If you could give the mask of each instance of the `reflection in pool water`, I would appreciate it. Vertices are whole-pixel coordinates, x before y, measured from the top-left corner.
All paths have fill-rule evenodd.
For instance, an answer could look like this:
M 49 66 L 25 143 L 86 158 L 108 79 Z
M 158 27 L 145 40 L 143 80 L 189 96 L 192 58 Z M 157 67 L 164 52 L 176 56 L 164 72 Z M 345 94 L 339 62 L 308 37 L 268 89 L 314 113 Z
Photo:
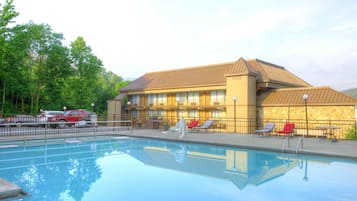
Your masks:
M 31 196 L 24 200 L 135 200 L 280 200 L 355 200 L 357 193 L 354 189 L 357 184 L 357 164 L 352 161 L 310 156 L 295 155 L 225 147 L 180 143 L 132 138 L 114 138 L 109 140 L 75 143 L 43 145 L 39 146 L 7 147 L 0 149 L 0 176 L 24 188 Z

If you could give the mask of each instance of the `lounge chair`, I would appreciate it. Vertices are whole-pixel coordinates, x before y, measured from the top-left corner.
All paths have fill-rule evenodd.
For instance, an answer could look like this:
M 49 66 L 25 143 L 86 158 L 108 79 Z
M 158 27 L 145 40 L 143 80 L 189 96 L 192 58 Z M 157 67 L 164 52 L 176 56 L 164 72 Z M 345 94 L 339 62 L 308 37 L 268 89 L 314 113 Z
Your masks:
M 178 121 L 175 125 L 175 126 L 170 128 L 169 131 L 170 132 L 178 132 L 180 128 L 180 122 Z
M 275 124 L 273 123 L 266 123 L 264 128 L 262 129 L 256 130 L 255 133 L 259 135 L 266 135 L 264 134 L 268 133 L 272 132 L 275 126 Z
M 192 127 L 194 128 L 192 129 L 198 130 L 202 129 L 206 129 L 206 130 L 210 128 L 212 126 L 213 122 L 213 120 L 209 120 L 205 121 L 205 123 L 201 126 Z
M 199 122 L 200 121 L 194 120 L 193 120 L 189 123 L 188 128 L 191 129 L 197 126 Z
M 295 127 L 295 124 L 293 123 L 285 123 L 284 128 L 276 133 L 278 134 L 289 135 L 293 135 Z

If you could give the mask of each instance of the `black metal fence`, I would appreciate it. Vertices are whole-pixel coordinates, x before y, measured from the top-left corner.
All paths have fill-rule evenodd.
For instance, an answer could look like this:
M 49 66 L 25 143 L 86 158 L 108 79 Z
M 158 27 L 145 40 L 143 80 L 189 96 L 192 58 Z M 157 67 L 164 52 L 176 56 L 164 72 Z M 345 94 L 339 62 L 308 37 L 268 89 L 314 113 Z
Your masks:
M 135 117 L 125 114 L 123 115 L 102 115 L 96 116 L 95 122 L 56 122 L 52 123 L 39 121 L 27 123 L 0 123 L 0 136 L 40 135 L 45 134 L 53 135 L 57 134 L 70 133 L 110 131 L 128 130 L 128 128 L 139 129 L 164 129 L 175 126 L 178 121 L 178 116 L 145 116 Z M 312 137 L 335 137 L 338 139 L 357 139 L 357 122 L 354 120 L 316 120 L 296 119 L 290 119 L 289 121 L 282 119 L 266 119 L 262 120 L 235 118 L 216 118 L 208 117 L 203 119 L 186 117 L 185 119 L 187 124 L 188 124 L 195 119 L 199 121 L 199 125 L 203 125 L 206 120 L 213 120 L 213 124 L 205 131 L 216 133 L 231 133 L 254 134 L 256 129 L 263 128 L 266 123 L 274 123 L 275 127 L 271 135 L 282 129 L 287 122 L 295 123 L 295 129 L 294 134 L 299 136 Z
M 324 137 L 342 139 L 352 139 L 357 140 L 357 120 L 331 120 L 299 119 L 292 119 L 288 120 L 284 119 L 266 119 L 262 120 L 241 118 L 216 118 L 208 117 L 203 119 L 186 117 L 185 119 L 187 124 L 195 119 L 199 121 L 199 125 L 203 125 L 206 120 L 213 120 L 212 126 L 207 131 L 218 133 L 231 133 L 254 134 L 255 130 L 263 128 L 266 123 L 274 123 L 275 127 L 271 134 L 275 134 L 282 129 L 287 122 L 294 123 L 295 125 L 294 135 L 309 137 Z M 133 122 L 133 128 L 138 129 L 152 129 L 163 128 L 165 124 L 170 127 L 173 127 L 179 119 L 176 115 L 174 116 L 151 117 L 147 116 L 133 117 L 129 115 L 111 115 L 106 118 L 112 120 L 122 119 L 120 120 L 128 119 Z

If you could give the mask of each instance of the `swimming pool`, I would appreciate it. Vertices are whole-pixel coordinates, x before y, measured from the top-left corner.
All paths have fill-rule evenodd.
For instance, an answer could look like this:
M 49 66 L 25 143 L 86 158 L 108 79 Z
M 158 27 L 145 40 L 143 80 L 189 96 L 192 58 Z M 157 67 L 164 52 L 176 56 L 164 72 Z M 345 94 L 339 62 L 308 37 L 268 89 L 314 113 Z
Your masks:
M 0 150 L 0 176 L 20 186 L 32 196 L 23 199 L 28 201 L 39 200 L 100 201 L 123 200 L 128 201 L 153 200 L 157 201 L 164 200 L 218 200 L 222 201 L 229 200 L 288 200 L 292 201 L 309 200 L 357 200 L 357 163 L 353 161 L 312 156 L 296 155 L 208 145 L 178 143 L 170 141 L 151 140 L 138 138 L 115 137 L 110 139 L 92 141 L 70 140 L 65 143 L 27 146 L 3 146 Z

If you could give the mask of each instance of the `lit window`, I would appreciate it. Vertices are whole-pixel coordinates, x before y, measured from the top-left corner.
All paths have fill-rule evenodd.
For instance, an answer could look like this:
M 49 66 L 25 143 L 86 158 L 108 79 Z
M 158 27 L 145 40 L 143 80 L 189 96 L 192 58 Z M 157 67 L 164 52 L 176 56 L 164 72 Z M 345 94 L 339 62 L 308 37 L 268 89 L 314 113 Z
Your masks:
M 210 101 L 212 105 L 217 104 L 224 104 L 225 102 L 225 91 L 223 90 L 214 90 L 216 91 L 211 91 L 210 97 Z
M 188 113 L 189 118 L 193 119 L 197 119 L 198 117 L 198 110 L 189 110 Z
M 189 92 L 188 95 L 188 103 L 190 104 L 194 104 L 198 105 L 199 103 L 199 92 Z
M 212 110 L 211 113 L 211 117 L 214 118 L 223 118 L 224 116 L 224 112 L 221 110 Z
M 149 110 L 148 112 L 148 116 L 151 117 L 156 117 L 158 113 L 156 110 Z
M 149 94 L 148 97 L 148 105 L 154 105 L 154 95 L 153 94 Z
M 176 96 L 176 102 L 178 100 L 180 105 L 186 105 L 187 97 L 187 93 L 183 92 L 184 93 L 177 93 Z
M 160 105 L 166 105 L 167 101 L 167 98 L 166 94 L 158 94 L 157 97 L 157 103 Z
M 166 111 L 164 110 L 158 110 L 158 116 L 163 117 L 167 116 L 166 115 Z

